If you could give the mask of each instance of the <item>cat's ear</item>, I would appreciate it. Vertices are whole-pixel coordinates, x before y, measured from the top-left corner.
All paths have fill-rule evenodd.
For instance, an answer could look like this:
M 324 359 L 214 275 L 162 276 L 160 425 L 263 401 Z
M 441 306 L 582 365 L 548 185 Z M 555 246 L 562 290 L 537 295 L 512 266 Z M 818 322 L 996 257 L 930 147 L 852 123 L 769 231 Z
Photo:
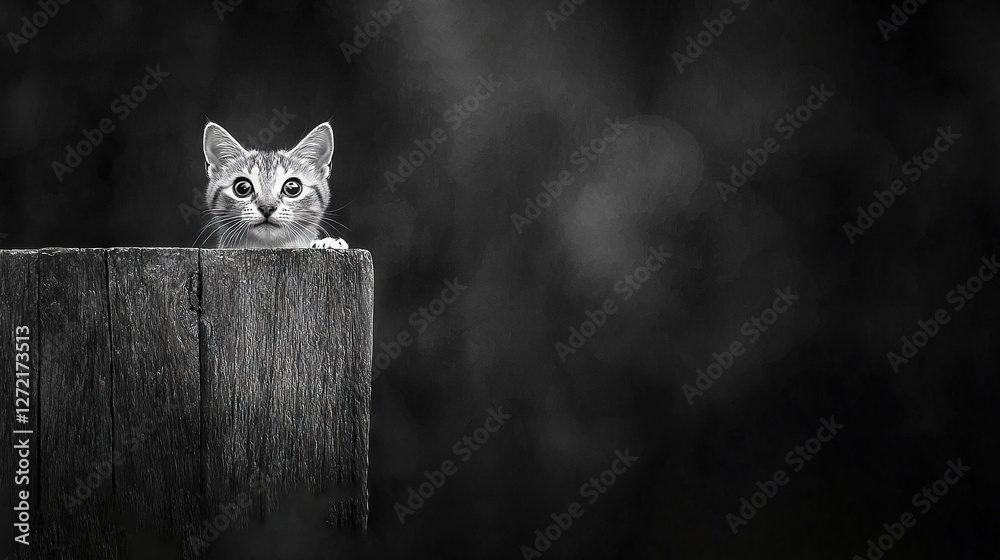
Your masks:
M 295 157 L 303 158 L 320 169 L 326 168 L 330 165 L 334 149 L 334 137 L 332 128 L 329 123 L 324 122 L 311 131 L 302 141 L 291 150 L 290 154 Z
M 204 131 L 203 146 L 209 177 L 216 170 L 231 160 L 245 155 L 246 151 L 225 129 L 210 121 L 206 126 Z

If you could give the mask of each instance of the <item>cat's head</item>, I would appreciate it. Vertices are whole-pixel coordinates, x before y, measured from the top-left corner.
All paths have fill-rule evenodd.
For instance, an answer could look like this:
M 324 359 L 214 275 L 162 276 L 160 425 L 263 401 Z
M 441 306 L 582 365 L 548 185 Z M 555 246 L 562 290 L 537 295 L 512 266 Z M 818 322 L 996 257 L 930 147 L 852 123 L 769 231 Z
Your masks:
M 219 247 L 307 247 L 320 231 L 324 212 L 330 199 L 328 181 L 334 145 L 333 130 L 327 122 L 319 125 L 291 150 L 260 151 L 246 149 L 219 125 L 209 122 L 204 131 L 203 147 L 209 181 L 206 192 L 207 213 L 210 217 L 209 226 L 216 226 Z

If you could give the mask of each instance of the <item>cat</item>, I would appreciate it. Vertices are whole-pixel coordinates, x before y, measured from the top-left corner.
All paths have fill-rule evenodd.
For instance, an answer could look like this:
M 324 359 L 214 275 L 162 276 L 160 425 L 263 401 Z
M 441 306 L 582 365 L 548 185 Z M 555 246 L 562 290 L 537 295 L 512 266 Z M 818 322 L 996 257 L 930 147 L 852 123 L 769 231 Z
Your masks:
M 203 231 L 213 228 L 211 235 L 218 234 L 216 247 L 221 248 L 316 248 L 347 249 L 348 245 L 342 238 L 320 237 L 325 212 L 330 198 L 329 180 L 334 144 L 333 130 L 329 123 L 322 123 L 310 132 L 292 150 L 247 150 L 222 127 L 210 121 L 204 129 L 203 146 L 209 182 L 206 191 L 207 214 L 210 218 Z

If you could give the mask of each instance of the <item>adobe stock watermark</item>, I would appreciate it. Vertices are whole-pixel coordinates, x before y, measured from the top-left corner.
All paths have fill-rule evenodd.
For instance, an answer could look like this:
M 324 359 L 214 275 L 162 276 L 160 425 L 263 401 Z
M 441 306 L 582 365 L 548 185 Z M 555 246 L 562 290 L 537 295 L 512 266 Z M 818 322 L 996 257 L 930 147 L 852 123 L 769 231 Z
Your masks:
M 782 148 L 775 137 L 768 137 L 759 148 L 750 148 L 745 151 L 749 157 L 738 166 L 732 164 L 729 182 L 718 181 L 716 185 L 723 202 L 727 202 L 728 194 L 735 193 L 762 169 L 767 163 L 771 155 L 775 154 Z M 791 140 L 797 132 L 834 96 L 835 92 L 827 90 L 825 84 L 810 87 L 811 93 L 805 103 L 796 108 L 794 112 L 788 113 L 774 124 L 775 131 L 781 135 L 785 141 Z
M 97 128 L 89 130 L 85 128 L 82 133 L 84 139 L 74 145 L 70 144 L 65 147 L 66 155 L 63 161 L 53 161 L 51 167 L 57 179 L 61 184 L 65 175 L 71 173 L 82 163 L 83 158 L 91 154 L 100 146 L 104 139 L 116 129 L 116 125 L 112 118 L 105 118 L 98 122 Z M 155 66 L 146 66 L 146 73 L 135 87 L 113 100 L 110 105 L 110 110 L 120 123 L 128 118 L 141 102 L 145 100 L 150 92 L 158 88 L 165 78 L 171 75 L 167 72 L 162 71 L 159 64 Z
M 391 340 L 387 345 L 384 341 L 379 343 L 380 352 L 373 357 L 372 380 L 378 379 L 382 372 L 390 366 L 392 362 L 402 354 L 402 350 L 412 345 L 419 336 L 444 313 L 448 305 L 455 302 L 468 287 L 459 283 L 459 277 L 452 280 L 444 280 L 444 287 L 441 291 L 440 297 L 433 300 L 410 315 L 408 321 L 410 325 L 416 329 L 415 335 L 408 330 L 404 330 L 398 333 L 395 340 Z
M 40 29 L 44 28 L 53 19 L 60 13 L 61 7 L 67 5 L 72 0 L 41 0 L 36 4 L 40 9 L 29 16 L 22 17 L 20 21 L 21 25 L 19 34 L 12 31 L 7 33 L 7 38 L 15 54 L 19 53 L 21 47 L 28 44 L 30 40 L 36 37 Z
M 721 355 L 714 351 L 712 355 L 713 361 L 703 370 L 699 368 L 693 386 L 689 384 L 682 385 L 682 390 L 690 405 L 694 405 L 694 397 L 704 395 L 724 373 L 732 367 L 736 359 L 745 354 L 744 342 L 740 339 L 736 339 L 728 345 L 728 350 L 724 350 Z M 765 308 L 760 314 L 752 317 L 742 325 L 740 331 L 746 338 L 746 342 L 751 345 L 755 344 L 768 329 L 774 325 L 780 316 L 791 309 L 800 296 L 792 293 L 790 286 L 784 290 L 775 290 L 777 296 L 769 307 Z
M 397 502 L 393 508 L 401 524 L 405 525 L 406 516 L 412 516 L 424 506 L 447 481 L 452 476 L 458 473 L 458 464 L 454 461 L 449 459 L 442 462 L 440 469 L 432 472 L 424 472 L 425 481 L 420 484 L 415 488 L 411 486 L 408 490 L 408 497 L 404 505 Z M 501 406 L 487 410 L 489 414 L 481 427 L 473 431 L 471 435 L 465 436 L 454 444 L 452 448 L 453 453 L 464 463 L 469 461 L 475 452 L 482 448 L 490 439 L 492 434 L 497 433 L 512 416 L 504 413 Z
M 213 0 L 212 5 L 220 21 L 224 21 L 225 15 L 235 11 L 235 8 L 242 4 L 243 0 Z
M 690 65 L 698 58 L 724 33 L 726 25 L 730 25 L 736 21 L 736 12 L 728 8 L 722 10 L 719 14 L 718 19 L 701 21 L 705 29 L 694 36 L 688 36 L 686 48 L 683 55 L 680 51 L 676 51 L 671 55 L 679 73 L 683 73 L 685 65 Z M 750 0 L 731 0 L 732 3 L 738 6 L 740 12 L 744 12 L 750 5 Z
M 948 493 L 949 489 L 960 481 L 972 468 L 962 464 L 962 458 L 946 461 L 946 468 L 942 477 L 913 495 L 911 502 L 914 508 L 919 508 L 920 514 L 925 515 Z M 907 529 L 911 529 L 917 524 L 917 517 L 909 511 L 901 513 L 898 523 L 887 523 L 883 524 L 884 533 L 873 539 L 867 540 L 868 547 L 864 557 L 855 554 L 851 560 L 879 560 L 905 536 Z
M 533 198 L 525 198 L 524 216 L 514 212 L 510 217 L 517 232 L 521 234 L 524 228 L 540 218 L 544 210 L 550 207 L 561 195 L 564 188 L 572 184 L 575 180 L 574 174 L 568 167 L 556 173 L 556 180 L 541 182 L 542 190 Z M 583 174 L 595 160 L 629 128 L 628 125 L 622 125 L 617 118 L 613 121 L 608 117 L 604 122 L 608 125 L 602 129 L 601 134 L 582 145 L 569 156 L 570 164 L 576 168 L 576 174 Z
M 272 109 L 273 116 L 267 126 L 262 128 L 255 134 L 245 140 L 243 146 L 256 150 L 263 150 L 276 138 L 276 134 L 282 131 L 298 116 L 289 112 L 287 106 L 283 106 L 280 110 L 276 107 Z M 185 224 L 190 224 L 192 217 L 197 216 L 208 208 L 204 190 L 192 187 L 192 197 L 190 205 L 184 203 L 178 204 L 178 209 Z
M 396 171 L 386 170 L 383 175 L 386 182 L 386 187 L 392 192 L 396 192 L 396 186 L 402 184 L 416 172 L 449 138 L 448 134 L 443 127 L 436 127 L 430 134 L 428 138 L 412 140 L 417 149 L 398 155 L 398 165 Z M 503 82 L 495 81 L 490 73 L 486 78 L 479 76 L 478 83 L 473 92 L 442 113 L 442 118 L 445 123 L 450 123 L 450 128 L 454 131 L 461 127 L 464 121 L 478 111 L 485 102 L 502 86 Z
M 872 228 L 876 220 L 884 215 L 886 211 L 894 205 L 897 196 L 901 196 L 907 192 L 907 187 L 902 180 L 895 179 L 891 182 L 888 189 L 882 192 L 872 191 L 876 200 L 868 205 L 866 209 L 861 207 L 857 208 L 858 215 L 854 223 L 847 222 L 843 223 L 843 229 L 851 245 L 855 244 L 857 237 L 862 235 Z M 937 130 L 938 134 L 931 144 L 919 155 L 915 155 L 901 166 L 902 173 L 908 177 L 911 184 L 915 183 L 939 160 L 941 155 L 949 150 L 962 135 L 953 132 L 951 125 L 946 129 L 940 126 Z
M 892 4 L 892 12 L 887 22 L 885 19 L 879 19 L 877 23 L 879 29 L 882 34 L 885 41 L 889 40 L 890 34 L 897 31 L 909 21 L 909 17 L 915 15 L 919 10 L 928 0 L 904 0 L 901 5 Z
M 575 14 L 578 6 L 585 4 L 586 0 L 561 0 L 557 6 L 558 12 L 551 9 L 545 11 L 544 15 L 552 31 L 556 31 L 558 24 L 567 21 L 569 17 Z
M 354 34 L 352 43 L 341 42 L 340 47 L 347 63 L 352 63 L 351 57 L 360 55 L 363 49 L 370 45 L 392 21 L 394 17 L 403 11 L 403 6 L 399 0 L 389 0 L 385 7 L 379 10 L 371 10 L 372 18 L 362 26 L 357 25 L 353 28 Z
M 265 487 L 271 483 L 271 479 L 265 475 L 256 472 L 251 478 L 248 491 L 241 492 L 236 496 L 234 501 L 217 505 L 218 513 L 212 517 L 202 520 L 200 532 L 189 535 L 187 541 L 195 557 L 199 556 L 226 531 L 230 528 L 243 511 L 247 509 L 252 503 L 253 498 L 262 494 Z
M 618 312 L 620 308 L 616 300 L 608 296 L 597 309 L 585 311 L 585 318 L 578 327 L 574 325 L 569 328 L 569 336 L 565 343 L 559 341 L 555 345 L 555 351 L 561 363 L 566 363 L 569 358 L 586 345 L 607 322 L 608 318 Z M 652 277 L 652 273 L 660 270 L 668 258 L 673 257 L 672 253 L 667 253 L 662 245 L 658 247 L 649 247 L 647 259 L 633 271 L 614 283 L 613 288 L 616 294 L 620 294 L 620 299 L 622 303 L 629 301 Z
M 551 513 L 550 518 L 554 521 L 543 529 L 539 529 L 534 532 L 535 540 L 530 545 L 522 545 L 520 549 L 524 560 L 529 560 L 542 557 L 563 534 L 571 528 L 575 520 L 580 518 L 587 512 L 579 502 L 575 501 L 569 504 L 565 513 Z M 615 457 L 608 469 L 604 470 L 596 477 L 590 479 L 581 486 L 579 491 L 581 498 L 586 498 L 589 505 L 593 505 L 618 481 L 618 477 L 626 473 L 640 458 L 631 454 L 628 447 L 623 451 L 619 450 L 615 451 Z
M 946 308 L 938 308 L 930 319 L 917 321 L 917 330 L 909 336 L 900 336 L 901 345 L 898 353 L 891 351 L 887 353 L 887 359 L 894 373 L 898 373 L 901 365 L 905 365 L 918 354 L 919 350 L 926 346 L 940 331 L 942 326 L 950 322 L 951 316 Z M 985 283 L 993 279 L 1000 270 L 1000 264 L 995 253 L 990 258 L 982 257 L 977 272 L 948 292 L 945 297 L 946 302 L 952 304 L 953 311 L 957 312 L 966 307 L 984 287 Z
M 753 492 L 749 499 L 741 496 L 740 505 L 737 511 L 738 515 L 731 513 L 726 514 L 725 519 L 734 535 L 745 525 L 776 496 L 780 488 L 788 484 L 790 480 L 788 473 L 783 469 L 777 469 L 769 480 L 756 482 L 757 491 Z M 819 453 L 825 443 L 830 442 L 845 425 L 835 422 L 834 415 L 827 419 L 823 417 L 820 421 L 821 425 L 816 432 L 816 436 L 808 439 L 803 445 L 798 445 L 784 455 L 784 461 L 791 468 L 793 473 L 798 473 Z
M 152 414 L 130 428 L 129 432 L 116 447 L 121 447 L 114 451 L 110 460 L 92 463 L 92 468 L 89 473 L 76 478 L 76 484 L 71 493 L 63 491 L 62 496 L 63 505 L 67 512 L 71 513 L 91 497 L 95 491 L 111 478 L 115 467 L 120 466 L 124 463 L 126 455 L 133 452 L 142 444 L 163 424 L 168 420 L 168 413 L 177 409 L 177 405 L 160 402 L 153 410 Z

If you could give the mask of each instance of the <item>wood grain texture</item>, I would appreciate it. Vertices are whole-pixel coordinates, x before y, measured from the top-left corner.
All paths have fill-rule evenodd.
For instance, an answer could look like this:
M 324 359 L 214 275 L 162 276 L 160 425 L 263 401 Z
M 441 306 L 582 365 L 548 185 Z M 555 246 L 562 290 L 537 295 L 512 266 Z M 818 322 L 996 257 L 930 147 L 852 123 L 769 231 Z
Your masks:
M 37 273 L 37 255 L 32 251 L 1 251 L 0 256 L 0 331 L 3 341 L 0 347 L 0 361 L 3 365 L 2 384 L 0 388 L 0 412 L 5 420 L 0 424 L 3 428 L 0 439 L 0 471 L 5 480 L 0 486 L 0 503 L 13 507 L 15 503 L 12 492 L 28 488 L 32 528 L 38 524 L 38 503 L 41 488 L 38 482 L 37 470 L 40 463 L 38 443 L 38 381 L 41 373 L 38 368 Z M 30 407 L 29 422 L 24 424 L 14 422 L 16 376 L 15 355 L 15 328 L 26 325 L 29 329 L 29 403 Z M 30 435 L 29 484 L 15 486 L 14 473 L 19 459 L 13 452 L 13 429 L 35 431 Z M 0 525 L 0 556 L 23 560 L 39 557 L 31 555 L 37 534 L 29 534 L 29 548 L 13 543 L 14 534 L 12 522 Z
M 177 536 L 192 533 L 202 517 L 201 506 L 200 376 L 198 328 L 198 249 L 112 249 L 107 252 L 112 356 L 114 418 L 115 498 L 123 521 L 131 534 L 150 534 L 162 539 L 177 540 Z
M 204 475 L 206 515 L 213 515 L 236 494 L 251 492 L 252 501 L 233 521 L 235 528 L 244 526 L 248 518 L 262 518 L 277 507 L 280 498 L 301 485 L 314 492 L 341 495 L 331 506 L 341 524 L 365 527 L 367 519 L 367 470 L 372 334 L 373 268 L 369 252 L 303 250 L 218 250 L 202 252 L 202 338 Z M 254 477 L 265 477 L 268 482 L 253 488 Z
M 367 485 L 369 409 L 371 394 L 372 308 L 374 273 L 368 251 L 319 251 L 299 250 L 202 251 L 202 351 L 204 386 L 205 497 L 209 515 L 234 494 L 248 491 L 253 475 L 262 475 L 270 481 L 254 492 L 260 495 L 235 524 L 241 527 L 249 516 L 262 517 L 276 508 L 280 498 L 302 484 L 313 492 L 343 495 L 331 508 L 344 511 L 340 503 L 355 504 L 349 515 L 340 517 L 341 524 L 365 527 L 367 520 Z
M 113 479 L 106 465 L 111 466 L 113 447 L 112 385 L 108 317 L 108 298 L 105 251 L 90 249 L 41 250 L 38 255 L 39 287 L 40 370 L 44 373 L 39 385 L 40 415 L 40 451 L 39 482 L 43 490 L 38 503 L 42 521 L 38 526 L 37 552 L 44 558 L 85 558 L 97 560 L 122 558 L 124 550 L 124 531 L 111 521 L 115 519 Z M 66 497 L 74 495 L 79 501 L 70 506 Z
M 0 251 L 0 326 L 11 333 L 0 354 L 13 364 L 13 328 L 24 323 L 31 327 L 35 432 L 32 467 L 32 547 L 12 550 L 13 558 L 83 558 L 101 560 L 148 556 L 150 543 L 171 557 L 211 557 L 211 544 L 221 532 L 237 529 L 274 511 L 285 496 L 303 488 L 330 498 L 329 523 L 366 529 L 368 508 L 367 470 L 370 415 L 374 277 L 369 252 L 321 250 L 55 249 L 37 251 Z M 12 391 L 3 390 L 0 404 L 7 415 L 13 407 Z M 0 454 L 0 464 L 11 473 L 14 456 L 8 451 Z M 0 437 L 9 451 L 12 435 L 8 429 Z M 5 547 L 14 535 L 4 526 Z M 10 368 L 4 376 L 13 384 L 15 373 Z
M 324 485 L 332 484 L 333 493 L 338 496 L 331 502 L 328 518 L 329 523 L 336 526 L 354 526 L 366 531 L 368 514 L 368 466 L 372 359 L 373 351 L 374 271 L 370 254 L 364 250 L 349 253 L 350 261 L 337 268 L 338 275 L 331 280 L 341 289 L 341 305 L 328 307 L 332 324 L 336 326 L 334 331 L 335 343 L 341 351 L 337 354 L 336 371 L 341 372 L 335 379 L 332 398 L 326 398 L 324 418 L 333 420 L 332 433 L 332 446 L 327 454 L 325 468 L 330 480 L 324 481 Z

